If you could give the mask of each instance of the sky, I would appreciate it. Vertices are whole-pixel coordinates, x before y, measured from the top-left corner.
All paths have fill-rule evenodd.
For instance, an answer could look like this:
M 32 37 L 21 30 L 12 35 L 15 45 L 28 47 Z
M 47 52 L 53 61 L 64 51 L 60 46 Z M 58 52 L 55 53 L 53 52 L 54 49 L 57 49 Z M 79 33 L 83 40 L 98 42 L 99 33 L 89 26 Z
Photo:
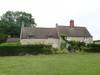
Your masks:
M 90 33 L 93 37 L 93 40 L 100 40 L 100 0 L 0 0 L 0 16 L 2 16 L 5 12 L 10 10 L 11 11 L 21 11 L 29 13 L 31 13 L 37 24 L 37 27 L 55 27 L 57 22 L 58 25 L 64 25 L 68 26 L 70 25 L 69 22 L 72 18 L 74 21 L 75 26 L 82 26 L 87 28 Z

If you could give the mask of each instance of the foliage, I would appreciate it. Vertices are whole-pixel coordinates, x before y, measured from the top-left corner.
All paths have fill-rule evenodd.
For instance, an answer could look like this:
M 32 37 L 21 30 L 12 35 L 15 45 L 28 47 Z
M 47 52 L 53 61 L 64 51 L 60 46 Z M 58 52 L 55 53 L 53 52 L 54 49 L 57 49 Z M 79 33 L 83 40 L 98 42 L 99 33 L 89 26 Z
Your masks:
M 65 49 L 61 50 L 60 48 L 57 52 L 56 50 L 56 54 L 67 54 L 69 52 Z
M 87 47 L 82 46 L 79 48 L 83 49 L 80 51 L 85 52 L 91 52 L 91 49 Z
M 56 50 L 56 54 L 62 54 L 63 52 L 60 48 L 57 52 Z
M 0 33 L 3 33 L 7 35 L 7 36 L 10 35 L 10 36 L 15 38 L 16 36 L 16 38 L 20 37 L 20 34 L 22 22 L 24 22 L 25 26 L 31 27 L 29 26 L 35 27 L 36 25 L 35 20 L 34 22 L 34 18 L 32 18 L 32 15 L 28 13 L 24 12 L 17 11 L 15 12 L 11 11 L 7 11 L 6 13 L 1 16 L 0 23 Z
M 41 44 L 32 44 L 26 45 L 22 45 L 19 43 L 12 44 L 10 43 L 7 44 L 6 42 L 5 44 L 1 44 L 0 47 L 0 56 L 12 56 L 21 55 L 30 54 L 34 55 L 41 54 L 49 54 L 53 53 L 52 46 L 53 45 Z
M 5 35 L 10 35 L 12 37 L 20 37 L 20 29 L 21 29 L 20 25 L 10 22 L 0 22 L 0 32 L 7 34 Z
M 65 39 L 66 35 L 65 34 L 61 34 L 60 37 L 63 39 Z
M 58 48 L 53 48 L 52 47 L 53 51 L 58 51 Z
M 5 34 L 1 33 L 0 34 L 0 43 L 2 43 L 6 42 L 7 38 L 7 36 Z
M 18 42 L 16 43 L 4 43 L 0 44 L 0 46 L 20 46 L 22 44 Z
M 68 40 L 66 40 L 66 35 L 65 34 L 61 34 L 60 37 L 66 42 L 68 42 Z
M 87 52 L 89 52 L 90 54 L 90 52 L 95 53 L 96 53 L 100 52 L 100 44 L 98 44 L 90 43 L 90 45 L 89 43 L 87 47 L 81 46 L 82 51 Z
M 66 42 L 61 42 L 61 43 L 60 47 L 62 51 L 66 46 Z
M 100 42 L 100 40 L 94 40 L 96 41 L 92 41 L 95 42 Z
M 13 12 L 15 11 L 7 11 L 6 13 L 1 16 L 1 21 L 6 22 L 10 22 L 21 25 L 23 21 L 26 27 L 27 26 L 34 26 L 32 27 L 36 26 L 36 24 L 34 20 L 35 19 L 31 17 L 33 16 L 29 13 L 18 11 Z
M 71 52 L 75 52 L 75 50 L 81 50 L 80 46 L 81 47 L 82 46 L 86 46 L 84 42 L 71 41 L 69 41 L 67 42 L 71 45 L 68 47 L 68 50 Z
M 90 43 L 89 45 L 88 43 L 88 48 L 90 48 L 90 52 L 100 52 L 100 44 L 98 44 Z
M 66 42 L 67 43 L 71 46 L 68 47 L 69 52 L 75 52 L 75 50 L 81 50 L 80 46 L 81 47 L 82 46 L 86 46 L 84 42 L 71 41 L 66 40 L 66 35 L 64 34 L 59 35 L 61 36 L 61 38 L 65 41 L 60 43 L 62 44 L 60 46 L 62 47 L 59 47 L 63 50 L 66 46 Z

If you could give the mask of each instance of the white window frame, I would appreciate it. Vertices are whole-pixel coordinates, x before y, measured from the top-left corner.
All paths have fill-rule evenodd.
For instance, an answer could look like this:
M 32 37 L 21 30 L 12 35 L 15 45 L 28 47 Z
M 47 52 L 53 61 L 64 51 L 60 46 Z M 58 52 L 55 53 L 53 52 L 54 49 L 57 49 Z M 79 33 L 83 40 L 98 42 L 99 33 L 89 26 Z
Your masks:
M 66 37 L 66 40 L 71 40 L 71 37 Z
M 84 36 L 84 40 L 87 40 L 89 38 L 85 37 Z

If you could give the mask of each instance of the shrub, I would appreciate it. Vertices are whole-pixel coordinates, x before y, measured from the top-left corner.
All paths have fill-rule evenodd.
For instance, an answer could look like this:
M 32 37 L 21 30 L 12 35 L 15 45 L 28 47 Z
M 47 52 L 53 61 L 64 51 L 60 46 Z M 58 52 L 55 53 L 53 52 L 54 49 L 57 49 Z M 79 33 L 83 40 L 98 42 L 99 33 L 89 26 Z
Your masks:
M 56 54 L 62 54 L 63 52 L 63 51 L 59 49 L 60 50 L 56 51 Z
M 81 46 L 81 50 L 82 48 L 81 52 L 91 52 L 91 49 L 87 47 Z
M 65 49 L 63 49 L 62 53 L 65 54 L 70 53 Z
M 54 52 L 55 50 L 55 52 L 58 51 L 58 48 L 52 48 Z
M 7 37 L 6 34 L 2 33 L 0 33 L 0 43 L 3 43 L 7 41 Z
M 60 47 L 62 51 L 66 46 L 66 42 L 61 42 L 61 43 Z
M 93 43 L 89 44 L 88 43 L 88 48 L 90 48 L 91 52 L 100 52 L 100 44 L 96 44 Z
M 3 43 L 5 44 L 1 44 L 0 47 L 0 56 L 12 56 L 21 55 L 30 54 L 34 55 L 41 54 L 51 54 L 52 52 L 52 45 L 42 44 L 32 44 L 26 45 L 22 45 L 19 43 Z
M 56 54 L 65 54 L 69 52 L 65 49 L 61 50 L 60 48 L 57 52 L 56 50 Z

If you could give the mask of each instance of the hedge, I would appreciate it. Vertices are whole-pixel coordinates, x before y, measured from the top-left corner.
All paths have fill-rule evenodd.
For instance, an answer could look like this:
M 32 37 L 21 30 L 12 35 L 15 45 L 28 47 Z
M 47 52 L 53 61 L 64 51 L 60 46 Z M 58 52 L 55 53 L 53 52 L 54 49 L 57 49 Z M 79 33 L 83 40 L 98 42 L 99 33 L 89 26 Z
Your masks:
M 30 54 L 34 55 L 41 54 L 51 54 L 52 52 L 52 45 L 42 44 L 35 44 L 25 45 L 17 44 L 19 45 L 13 44 L 3 44 L 5 45 L 0 45 L 0 56 L 14 56 L 21 55 Z
M 88 48 L 90 48 L 90 52 L 100 52 L 100 44 L 96 44 L 93 43 L 89 44 L 88 43 Z

